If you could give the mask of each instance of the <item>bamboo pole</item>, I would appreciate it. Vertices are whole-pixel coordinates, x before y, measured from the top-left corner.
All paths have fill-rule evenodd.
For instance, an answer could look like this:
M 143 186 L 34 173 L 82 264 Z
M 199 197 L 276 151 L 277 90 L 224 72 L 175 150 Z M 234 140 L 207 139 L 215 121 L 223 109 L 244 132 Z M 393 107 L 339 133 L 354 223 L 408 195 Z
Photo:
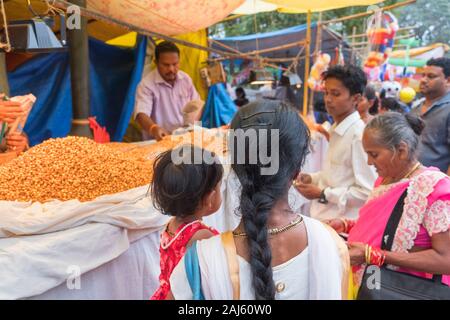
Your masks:
M 356 34 L 356 28 L 357 30 L 356 26 L 353 26 L 352 31 L 352 35 L 353 35 L 351 47 L 354 48 L 355 39 L 354 35 Z M 351 63 L 353 63 L 354 57 L 354 50 L 352 50 L 351 53 L 351 60 L 350 58 Z
M 340 18 L 328 20 L 329 21 L 324 21 L 323 24 L 328 24 L 340 22 L 353 19 L 369 16 L 375 13 L 375 12 L 376 11 L 373 10 L 369 11 L 352 15 Z M 380 8 L 381 11 L 391 10 L 400 7 L 409 5 L 414 3 L 418 1 L 416 0 L 410 0 L 403 2 L 399 3 L 389 6 Z
M 315 48 L 313 56 L 314 56 L 314 60 L 315 62 L 318 57 L 320 51 L 321 51 L 322 31 L 322 12 L 320 12 L 319 15 L 316 31 L 316 39 Z M 309 103 L 309 110 L 312 110 L 313 108 L 315 92 L 311 90 L 311 95 Z
M 363 46 L 369 44 L 369 42 L 367 41 L 363 41 L 365 42 L 360 42 L 352 43 L 352 46 L 357 46 L 355 47 Z M 399 36 L 394 38 L 394 40 L 407 39 L 413 37 L 413 35 L 402 35 L 404 36 Z
M 309 77 L 310 59 L 310 53 L 311 31 L 311 16 L 312 14 L 310 10 L 307 13 L 307 24 L 306 45 L 305 43 L 306 48 L 305 57 L 306 55 L 305 64 L 305 77 L 303 83 L 304 88 L 303 103 L 303 116 L 306 117 L 308 112 L 308 89 L 307 82 Z
M 259 54 L 272 52 L 294 47 L 299 46 L 305 45 L 305 41 L 299 41 L 297 42 L 290 43 L 283 45 L 279 46 L 265 49 L 257 50 L 245 53 L 247 55 L 259 55 Z
M 235 53 L 237 53 L 243 57 L 257 56 L 263 53 L 267 53 L 281 50 L 298 46 L 302 46 L 305 45 L 305 41 L 299 41 L 275 47 L 247 52 L 244 53 L 237 50 L 236 49 L 226 45 L 214 40 L 211 40 L 224 48 L 225 48 Z
M 397 30 L 397 33 L 405 31 L 413 30 L 419 28 L 416 26 L 412 26 L 408 27 L 400 28 Z M 347 37 L 347 39 L 359 38 L 363 37 L 367 37 L 367 34 L 365 33 L 361 33 L 363 34 L 352 34 L 352 35 Z

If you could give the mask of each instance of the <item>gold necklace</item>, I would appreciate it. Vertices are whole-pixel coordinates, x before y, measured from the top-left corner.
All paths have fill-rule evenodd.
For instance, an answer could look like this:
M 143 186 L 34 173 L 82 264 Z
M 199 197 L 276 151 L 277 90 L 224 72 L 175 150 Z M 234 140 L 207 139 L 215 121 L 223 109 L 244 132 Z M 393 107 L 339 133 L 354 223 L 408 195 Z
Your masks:
M 286 231 L 298 225 L 303 221 L 303 217 L 300 215 L 298 215 L 298 217 L 285 226 L 268 229 L 268 234 L 273 236 Z M 245 232 L 239 232 L 233 231 L 233 236 L 242 237 L 247 237 L 247 233 Z
M 400 180 L 409 178 L 416 170 L 420 168 L 421 164 L 420 162 L 417 162 L 411 170 L 399 180 L 400 182 Z M 385 185 L 393 183 L 394 182 L 384 182 L 383 180 L 382 185 Z
M 417 162 L 415 166 L 405 175 L 403 179 L 408 178 L 421 166 L 421 163 L 419 162 Z

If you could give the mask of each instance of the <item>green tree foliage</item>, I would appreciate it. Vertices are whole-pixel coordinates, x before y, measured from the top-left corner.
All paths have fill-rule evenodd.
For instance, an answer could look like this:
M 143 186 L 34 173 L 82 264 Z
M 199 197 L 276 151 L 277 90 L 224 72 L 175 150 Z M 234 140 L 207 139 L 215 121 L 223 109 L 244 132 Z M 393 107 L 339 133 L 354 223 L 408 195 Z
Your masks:
M 438 42 L 450 44 L 450 0 L 418 0 L 413 4 L 395 9 L 393 13 L 397 18 L 401 27 L 410 26 L 417 26 L 415 33 L 421 40 L 423 45 Z M 236 19 L 218 24 L 210 28 L 210 34 L 214 36 L 228 37 L 232 36 L 252 34 L 258 32 L 268 32 L 306 23 L 306 14 L 286 14 L 275 12 L 270 12 L 266 13 L 261 13 L 256 15 L 256 28 L 254 15 L 240 17 Z M 329 27 L 342 34 L 347 35 L 351 35 L 354 27 L 356 27 L 356 34 L 364 33 L 366 29 L 366 21 L 367 17 L 356 19 L 348 20 L 342 23 L 333 24 Z M 368 7 L 349 7 L 340 9 L 323 12 L 322 19 L 327 20 L 351 15 L 366 11 Z M 405 0 L 386 0 L 380 6 L 388 6 Z M 318 12 L 312 15 L 312 21 L 317 21 L 319 16 Z

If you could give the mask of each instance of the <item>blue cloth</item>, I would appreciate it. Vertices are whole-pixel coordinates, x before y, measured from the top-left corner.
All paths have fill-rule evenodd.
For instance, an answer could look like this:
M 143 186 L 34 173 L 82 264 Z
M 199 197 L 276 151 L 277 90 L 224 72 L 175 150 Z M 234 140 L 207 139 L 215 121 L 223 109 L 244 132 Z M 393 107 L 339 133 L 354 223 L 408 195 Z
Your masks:
M 219 83 L 214 85 L 210 87 L 206 104 L 205 109 L 203 113 L 202 120 L 202 126 L 208 128 L 212 128 L 219 127 L 226 124 L 230 123 L 233 117 L 237 110 L 237 108 L 233 101 L 229 95 L 223 83 Z
M 91 115 L 97 117 L 97 121 L 101 126 L 105 126 L 113 141 L 121 141 L 128 125 L 134 108 L 135 90 L 140 80 L 144 66 L 146 49 L 146 38 L 141 36 L 135 49 L 124 49 L 109 45 L 94 39 L 89 39 L 90 71 L 90 93 Z M 21 95 L 32 93 L 38 98 L 30 114 L 24 130 L 29 136 L 31 146 L 50 138 L 65 137 L 70 132 L 72 115 L 72 101 L 70 77 L 70 64 L 68 51 L 62 53 L 40 54 L 24 64 L 8 75 L 11 92 L 11 96 Z
M 195 240 L 190 248 L 188 248 L 185 254 L 185 269 L 188 281 L 190 286 L 193 293 L 193 300 L 205 300 L 202 290 L 201 285 L 201 278 L 200 269 L 197 251 L 196 244 Z
M 299 25 L 283 29 L 270 32 L 253 34 L 241 36 L 227 37 L 223 38 L 217 37 L 213 37 L 214 40 L 221 41 L 242 41 L 260 39 L 274 37 L 282 36 L 303 31 L 307 29 L 307 24 L 301 24 L 303 25 Z M 318 23 L 314 22 L 311 24 L 311 28 L 315 28 L 317 24 Z

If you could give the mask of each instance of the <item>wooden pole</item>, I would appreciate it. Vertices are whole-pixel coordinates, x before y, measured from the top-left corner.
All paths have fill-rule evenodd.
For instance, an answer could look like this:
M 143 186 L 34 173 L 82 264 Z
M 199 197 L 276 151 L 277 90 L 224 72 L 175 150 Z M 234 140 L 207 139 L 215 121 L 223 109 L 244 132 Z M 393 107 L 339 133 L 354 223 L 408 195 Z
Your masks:
M 324 21 L 323 24 L 328 24 L 340 22 L 352 19 L 365 17 L 371 15 L 375 13 L 376 12 L 372 10 L 370 11 L 356 14 L 340 18 L 328 20 L 329 21 Z M 412 4 L 418 1 L 416 0 L 409 0 L 404 2 L 398 3 L 393 5 L 380 8 L 381 11 L 391 10 L 400 7 Z
M 320 12 L 318 21 L 316 29 L 316 39 L 315 48 L 313 56 L 314 56 L 314 60 L 315 62 L 318 57 L 320 51 L 321 51 L 322 31 L 322 23 L 321 25 L 322 19 L 322 12 Z M 315 92 L 311 90 L 311 95 L 309 103 L 309 110 L 313 110 L 314 98 Z
M 396 36 L 394 39 L 395 41 L 397 40 L 406 39 L 414 37 L 414 35 L 404 35 L 400 36 Z M 366 45 L 370 43 L 368 41 L 364 41 L 362 42 L 352 42 L 352 46 L 356 46 L 357 47 L 362 45 Z
M 88 117 L 90 116 L 89 80 L 89 55 L 88 40 L 87 19 L 84 17 L 80 17 L 81 21 L 81 29 L 68 30 L 69 58 L 70 56 L 71 79 L 72 103 L 73 117 L 70 135 L 92 137 L 92 133 L 89 127 Z M 71 0 L 72 3 L 81 7 L 85 7 L 87 0 Z
M 287 44 L 275 47 L 258 50 L 245 53 L 247 55 L 258 55 L 264 53 L 272 52 L 294 47 L 298 46 L 302 46 L 305 45 L 305 41 L 299 41 L 297 42 L 289 43 Z
M 307 30 L 306 39 L 305 50 L 306 48 L 305 55 L 305 77 L 303 83 L 304 90 L 303 101 L 303 116 L 306 117 L 308 112 L 308 87 L 307 82 L 309 77 L 310 61 L 310 53 L 311 31 L 311 16 L 312 14 L 310 10 L 307 13 Z
M 409 26 L 411 27 L 406 27 L 398 29 L 396 33 L 398 34 L 399 33 L 405 31 L 409 31 L 415 29 L 417 29 L 417 26 Z M 367 37 L 367 33 L 364 33 L 360 34 L 352 34 L 352 35 L 347 37 L 347 39 L 360 38 Z
M 353 64 L 354 56 L 354 52 L 353 48 L 354 50 L 355 37 L 354 37 L 356 33 L 356 28 L 357 30 L 356 26 L 353 26 L 352 31 L 352 35 L 353 35 L 352 39 L 352 43 L 351 45 L 352 49 L 351 54 L 351 60 L 350 58 L 351 64 Z

